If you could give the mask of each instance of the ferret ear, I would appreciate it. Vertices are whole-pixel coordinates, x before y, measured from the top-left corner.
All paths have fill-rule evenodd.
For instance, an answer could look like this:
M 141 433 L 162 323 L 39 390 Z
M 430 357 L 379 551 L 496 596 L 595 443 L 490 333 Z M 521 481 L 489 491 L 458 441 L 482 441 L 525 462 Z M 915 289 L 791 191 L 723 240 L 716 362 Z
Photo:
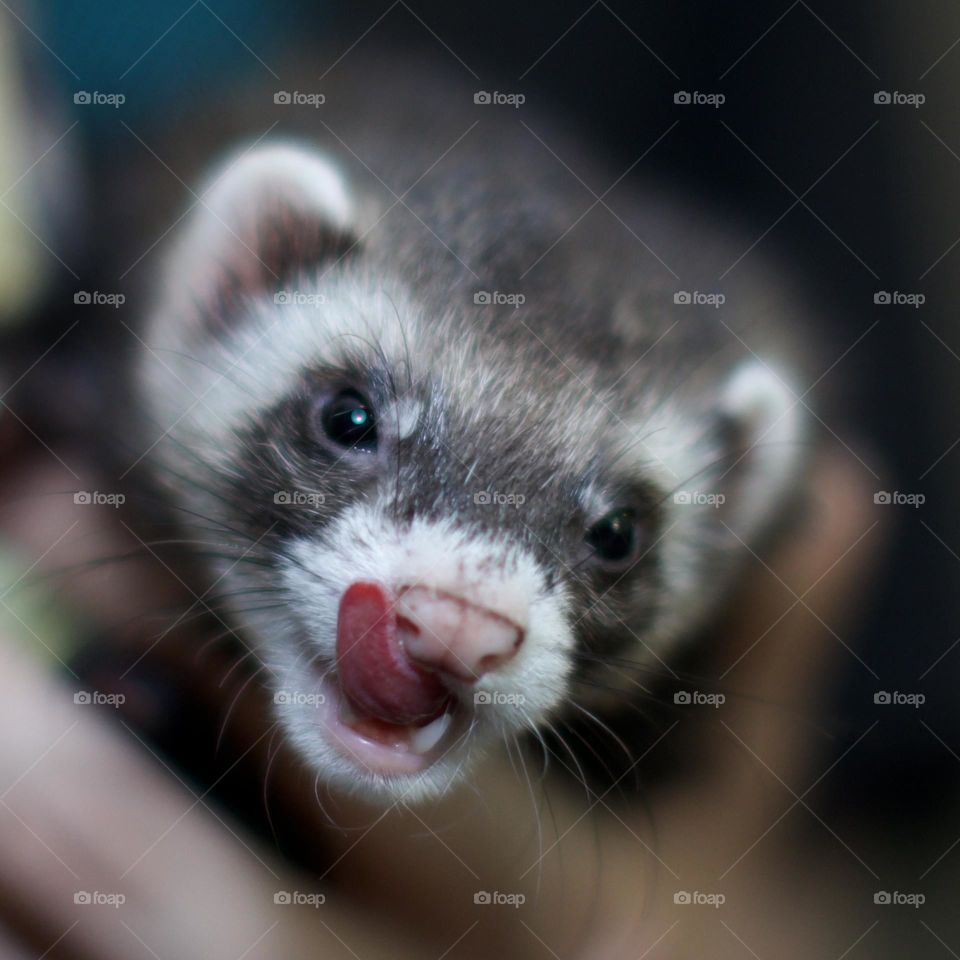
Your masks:
M 751 359 L 734 368 L 721 395 L 721 435 L 729 456 L 721 471 L 727 474 L 724 485 L 731 490 L 730 502 L 725 505 L 725 521 L 736 534 L 746 539 L 763 530 L 770 522 L 789 493 L 798 486 L 804 438 L 802 407 L 796 393 L 777 369 L 763 361 Z
M 271 145 L 252 148 L 230 161 L 206 185 L 171 258 L 167 292 L 173 289 L 183 292 L 194 305 L 221 318 L 229 314 L 231 306 L 242 297 L 272 290 L 279 292 L 297 271 L 323 261 L 345 255 L 357 242 L 355 203 L 339 168 L 323 154 L 293 145 Z

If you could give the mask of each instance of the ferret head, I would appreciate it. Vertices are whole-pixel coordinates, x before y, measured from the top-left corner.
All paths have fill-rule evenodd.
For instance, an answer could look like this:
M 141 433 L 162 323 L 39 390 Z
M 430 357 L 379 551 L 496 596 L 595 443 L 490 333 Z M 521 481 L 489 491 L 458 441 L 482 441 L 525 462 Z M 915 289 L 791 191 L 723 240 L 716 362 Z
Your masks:
M 689 337 L 664 362 L 656 318 L 645 316 L 620 266 L 585 248 L 590 283 L 571 271 L 568 290 L 553 290 L 541 306 L 479 295 L 455 250 L 418 254 L 411 239 L 420 229 L 352 191 L 340 168 L 323 155 L 295 146 L 266 146 L 247 151 L 211 181 L 174 245 L 142 359 L 142 388 L 150 426 L 151 457 L 183 520 L 212 557 L 208 599 L 222 603 L 232 627 L 262 662 L 279 723 L 300 756 L 330 783 L 388 799 L 415 800 L 442 792 L 462 777 L 479 752 L 582 707 L 589 690 L 629 697 L 607 658 L 656 663 L 712 608 L 730 577 L 735 555 L 765 522 L 791 481 L 797 426 L 792 394 L 763 360 L 716 358 L 706 335 Z M 435 251 L 433 230 L 423 224 L 421 249 Z M 529 216 L 514 223 L 515 231 L 545 229 Z

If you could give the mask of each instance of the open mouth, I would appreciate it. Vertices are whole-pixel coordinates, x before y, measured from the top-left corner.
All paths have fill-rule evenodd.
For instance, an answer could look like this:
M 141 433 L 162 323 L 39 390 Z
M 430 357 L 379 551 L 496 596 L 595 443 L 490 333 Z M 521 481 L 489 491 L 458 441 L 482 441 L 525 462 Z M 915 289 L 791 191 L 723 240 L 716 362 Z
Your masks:
M 414 662 L 408 654 L 407 643 L 419 633 L 417 626 L 397 611 L 393 592 L 376 583 L 358 581 L 344 591 L 338 613 L 335 664 L 327 663 L 320 677 L 323 707 L 321 721 L 330 740 L 339 751 L 362 767 L 383 775 L 409 774 L 427 768 L 451 747 L 462 724 L 456 722 L 463 714 L 445 676 Z
M 476 674 L 451 651 L 464 639 L 464 631 L 489 627 L 490 614 L 470 620 L 463 604 L 422 590 L 405 604 L 397 601 L 407 591 L 413 595 L 416 588 L 404 588 L 399 594 L 377 582 L 355 581 L 343 593 L 338 608 L 335 654 L 314 660 L 312 686 L 318 693 L 319 719 L 326 739 L 340 754 L 362 768 L 383 776 L 403 776 L 425 770 L 467 737 L 476 715 L 468 706 L 470 693 L 475 689 Z
M 462 711 L 458 710 L 455 700 L 450 698 L 431 715 L 408 723 L 393 723 L 366 713 L 348 698 L 331 673 L 321 680 L 322 702 L 320 720 L 330 741 L 342 755 L 370 771 L 385 775 L 411 774 L 426 769 L 452 748 L 463 731 Z

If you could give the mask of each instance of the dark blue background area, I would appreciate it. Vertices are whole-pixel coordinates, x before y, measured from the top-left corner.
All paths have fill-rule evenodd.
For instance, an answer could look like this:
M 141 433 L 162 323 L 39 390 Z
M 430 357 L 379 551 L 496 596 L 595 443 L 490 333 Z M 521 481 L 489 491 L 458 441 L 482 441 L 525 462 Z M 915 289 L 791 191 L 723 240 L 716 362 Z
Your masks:
M 30 25 L 61 61 L 57 79 L 66 89 L 124 93 L 124 115 L 141 122 L 160 111 L 178 108 L 185 98 L 204 95 L 210 85 L 228 85 L 231 78 L 255 71 L 278 73 L 279 53 L 301 29 L 305 20 L 318 35 L 322 34 L 328 5 L 288 0 L 266 4 L 245 0 L 158 0 L 133 4 L 95 0 L 76 0 L 72 3 L 39 3 Z M 105 111 L 76 111 L 84 125 L 96 128 L 100 136 L 116 135 L 116 128 Z

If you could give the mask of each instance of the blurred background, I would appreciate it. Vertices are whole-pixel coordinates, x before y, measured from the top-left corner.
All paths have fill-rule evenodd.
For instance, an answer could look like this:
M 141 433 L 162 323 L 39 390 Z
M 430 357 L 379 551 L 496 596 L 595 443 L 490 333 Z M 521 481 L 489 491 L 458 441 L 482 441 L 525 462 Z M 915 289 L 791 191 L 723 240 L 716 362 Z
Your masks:
M 922 506 L 875 504 L 890 532 L 878 583 L 854 632 L 837 638 L 839 669 L 829 682 L 831 739 L 821 744 L 824 768 L 843 758 L 806 800 L 870 861 L 877 888 L 925 893 L 924 909 L 877 912 L 878 929 L 861 956 L 958 956 L 960 925 L 949 893 L 960 872 L 960 698 L 956 694 L 960 664 L 960 515 L 954 503 L 960 474 L 960 335 L 956 306 L 960 299 L 960 9 L 949 3 L 732 3 L 557 0 L 549 4 L 394 2 L 309 3 L 280 0 L 269 5 L 237 0 L 147 0 L 135 5 L 86 0 L 66 4 L 10 2 L 0 6 L 0 448 L 6 464 L 97 443 L 90 427 L 100 379 L 109 378 L 117 339 L 74 295 L 95 289 L 124 294 L 135 313 L 150 266 L 150 235 L 119 251 L 131 190 L 159 175 L 187 200 L 177 169 L 168 166 L 170 130 L 202 104 L 215 113 L 250 79 L 288 89 L 293 59 L 315 63 L 318 83 L 354 50 L 388 48 L 472 77 L 478 89 L 524 93 L 527 109 L 548 111 L 632 178 L 652 180 L 726 219 L 743 223 L 758 248 L 789 265 L 838 346 L 809 397 L 840 396 L 843 415 L 828 427 L 875 490 L 923 495 Z M 46 631 L 70 651 L 76 623 L 46 606 L 18 616 L 57 619 Z M 0 558 L 14 580 L 34 561 L 9 535 Z M 922 696 L 919 708 L 884 703 L 878 691 Z M 611 185 L 586 183 L 585 206 Z M 142 182 L 134 171 L 154 168 Z

